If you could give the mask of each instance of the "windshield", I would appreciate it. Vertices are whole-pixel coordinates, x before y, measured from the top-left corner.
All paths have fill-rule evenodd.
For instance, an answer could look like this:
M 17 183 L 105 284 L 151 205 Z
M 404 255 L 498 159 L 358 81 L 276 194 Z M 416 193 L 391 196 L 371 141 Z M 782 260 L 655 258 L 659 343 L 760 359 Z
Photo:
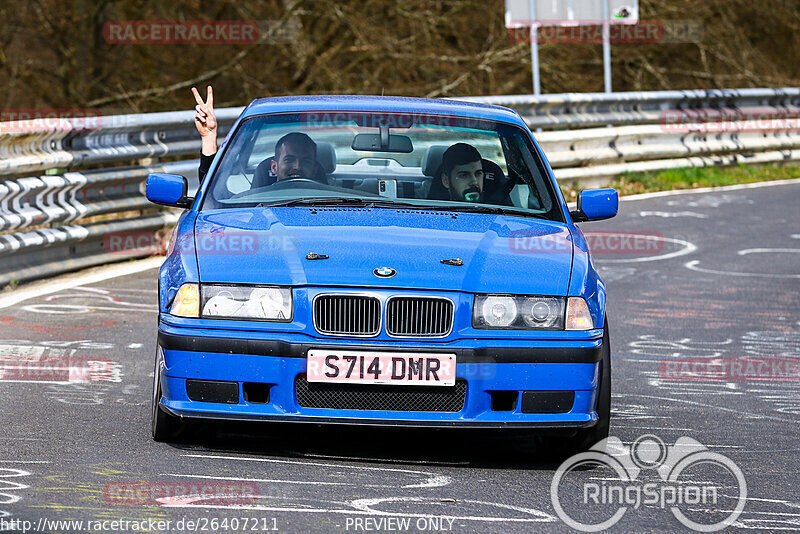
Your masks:
M 494 121 L 432 115 L 421 116 L 389 113 L 338 113 L 294 113 L 252 117 L 243 122 L 228 142 L 205 196 L 202 210 L 263 206 L 350 203 L 470 211 L 500 212 L 563 221 L 563 216 L 554 191 L 526 131 L 514 125 Z

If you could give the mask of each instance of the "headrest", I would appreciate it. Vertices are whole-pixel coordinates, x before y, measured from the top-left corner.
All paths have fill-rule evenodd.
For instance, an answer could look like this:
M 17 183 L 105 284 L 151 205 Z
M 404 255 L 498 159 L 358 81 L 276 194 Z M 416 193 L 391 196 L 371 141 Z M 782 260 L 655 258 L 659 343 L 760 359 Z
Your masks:
M 450 147 L 446 145 L 431 145 L 423 158 L 422 167 L 423 174 L 430 177 L 433 177 L 442 164 L 443 153 Z
M 332 144 L 325 142 L 316 142 L 317 148 L 316 159 L 326 174 L 330 174 L 334 172 L 336 168 L 336 155 L 335 150 Z

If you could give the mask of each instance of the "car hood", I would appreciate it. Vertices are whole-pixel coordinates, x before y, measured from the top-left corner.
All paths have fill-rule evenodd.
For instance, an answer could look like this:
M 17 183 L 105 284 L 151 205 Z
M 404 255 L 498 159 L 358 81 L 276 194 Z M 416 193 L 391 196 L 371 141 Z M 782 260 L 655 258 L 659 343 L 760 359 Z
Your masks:
M 554 295 L 567 295 L 572 258 L 572 244 L 567 227 L 561 223 L 531 218 L 489 214 L 373 208 L 325 207 L 280 207 L 207 211 L 200 213 L 196 222 L 194 243 L 201 283 L 215 283 L 374 287 Z M 372 272 L 379 267 L 395 269 L 396 275 L 381 279 Z M 307 260 L 309 254 L 326 255 L 327 259 Z M 460 266 L 441 263 L 458 258 L 464 263 Z

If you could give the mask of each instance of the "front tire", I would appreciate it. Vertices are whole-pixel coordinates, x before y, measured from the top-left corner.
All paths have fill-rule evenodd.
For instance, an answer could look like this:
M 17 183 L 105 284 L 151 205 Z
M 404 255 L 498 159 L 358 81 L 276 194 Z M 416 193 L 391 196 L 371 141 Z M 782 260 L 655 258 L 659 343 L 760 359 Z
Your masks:
M 163 366 L 163 353 L 159 346 L 157 351 L 154 369 L 154 377 L 152 403 L 152 435 L 154 440 L 158 442 L 178 441 L 184 436 L 186 428 L 186 423 L 182 418 L 174 416 L 166 412 L 161 406 L 162 393 L 161 386 L 161 369 Z
M 595 444 L 609 436 L 611 403 L 611 357 L 608 322 L 606 317 L 606 325 L 604 329 L 603 344 L 603 351 L 601 363 L 600 381 L 596 409 L 598 416 L 598 421 L 593 427 L 579 430 L 574 439 L 574 447 L 577 452 L 582 452 L 589 449 Z
M 539 436 L 538 445 L 548 456 L 568 457 L 588 450 L 596 444 L 609 436 L 611 404 L 611 357 L 608 321 L 606 316 L 602 345 L 602 353 L 596 409 L 598 420 L 592 427 L 580 429 L 572 436 L 555 436 L 551 435 Z

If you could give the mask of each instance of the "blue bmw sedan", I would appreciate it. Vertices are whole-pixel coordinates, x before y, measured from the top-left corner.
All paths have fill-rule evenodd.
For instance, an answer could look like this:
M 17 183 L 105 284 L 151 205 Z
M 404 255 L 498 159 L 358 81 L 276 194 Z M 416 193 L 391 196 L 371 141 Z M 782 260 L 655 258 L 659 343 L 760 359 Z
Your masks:
M 387 97 L 326 96 L 269 98 L 252 101 L 237 120 L 194 197 L 187 196 L 187 179 L 177 175 L 151 174 L 145 192 L 153 203 L 183 208 L 159 276 L 159 314 L 152 411 L 155 440 L 178 439 L 186 421 L 197 418 L 373 425 L 534 429 L 572 450 L 584 450 L 608 435 L 611 388 L 609 333 L 605 312 L 605 287 L 593 266 L 579 222 L 609 218 L 617 214 L 618 198 L 615 189 L 582 190 L 575 210 L 569 211 L 547 160 L 521 117 L 511 109 L 456 101 Z

